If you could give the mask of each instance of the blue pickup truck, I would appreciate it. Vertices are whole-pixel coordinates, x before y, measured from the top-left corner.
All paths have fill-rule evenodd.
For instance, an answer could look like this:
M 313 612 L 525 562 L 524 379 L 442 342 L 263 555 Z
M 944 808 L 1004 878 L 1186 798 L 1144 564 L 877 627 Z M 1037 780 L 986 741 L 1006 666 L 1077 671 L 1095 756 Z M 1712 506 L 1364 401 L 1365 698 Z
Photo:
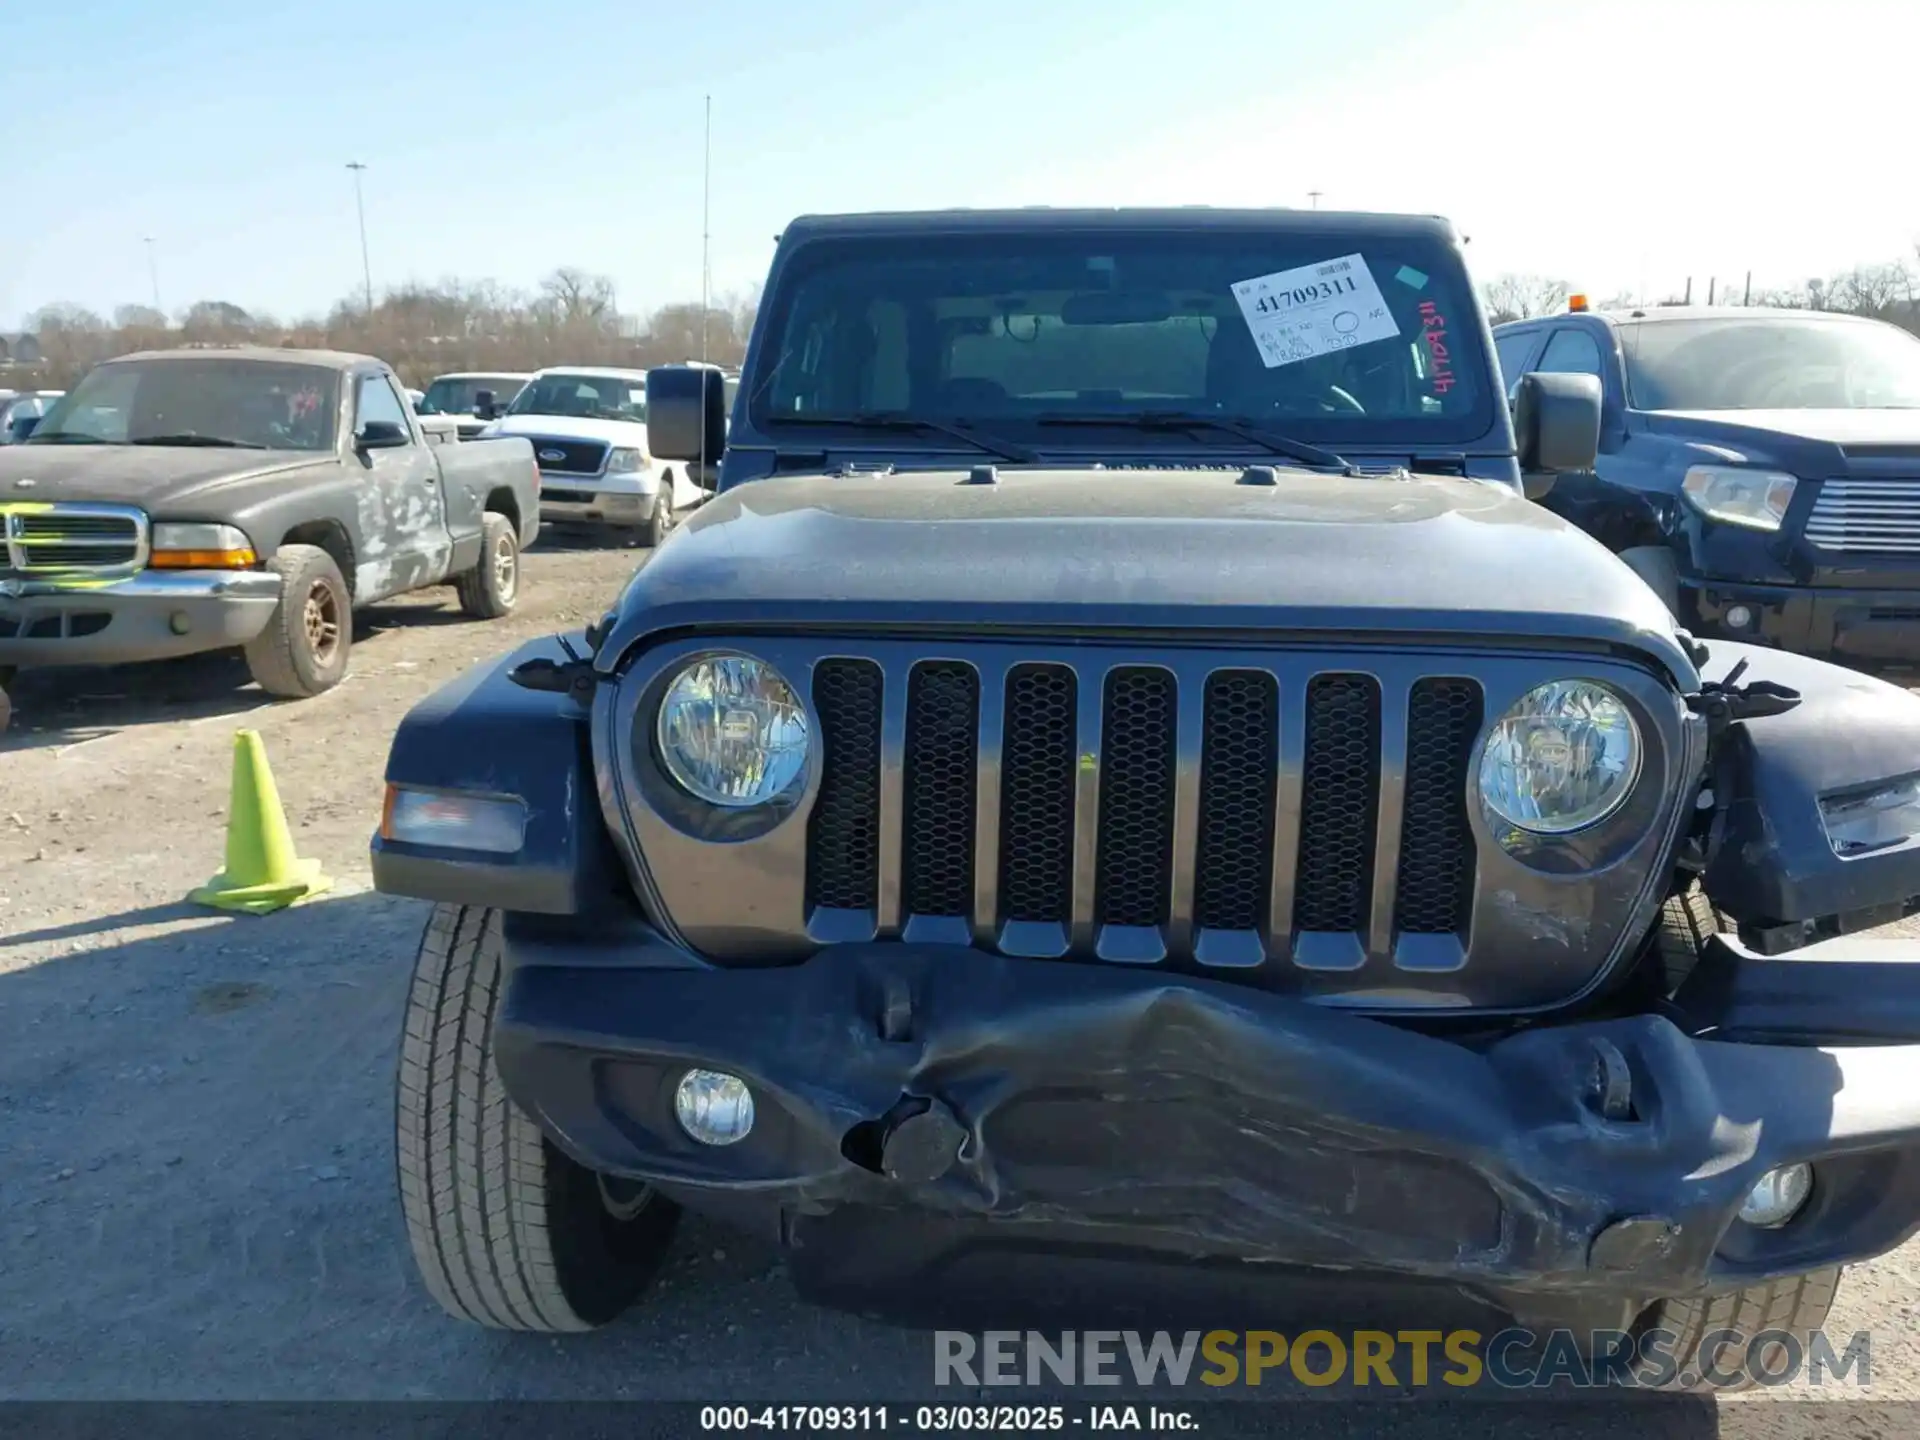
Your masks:
M 1664 307 L 1615 313 L 1573 311 L 1496 327 L 1498 359 L 1510 396 L 1523 375 L 1539 372 L 1592 374 L 1603 386 L 1600 451 L 1593 470 L 1543 480 L 1535 498 L 1618 553 L 1695 633 L 1773 644 L 1799 652 L 1861 662 L 1920 662 L 1920 340 L 1887 323 L 1836 314 L 1772 309 Z

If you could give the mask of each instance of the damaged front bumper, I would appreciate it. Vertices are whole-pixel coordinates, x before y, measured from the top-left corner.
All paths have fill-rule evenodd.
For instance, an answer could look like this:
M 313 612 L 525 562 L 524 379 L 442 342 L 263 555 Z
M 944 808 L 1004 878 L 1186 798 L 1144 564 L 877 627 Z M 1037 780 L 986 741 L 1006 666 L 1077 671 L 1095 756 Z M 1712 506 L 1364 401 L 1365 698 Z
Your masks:
M 1768 1039 L 1780 1040 L 1779 988 L 1724 982 L 1687 1012 L 1544 1027 L 1473 1045 L 1238 986 L 1129 968 L 1010 960 L 974 951 L 904 944 L 844 945 L 786 968 L 713 969 L 644 934 L 586 936 L 563 921 L 509 916 L 508 985 L 496 1025 L 500 1068 L 513 1095 L 575 1159 L 600 1170 L 648 1179 L 691 1207 L 760 1224 L 788 1245 L 839 1213 L 864 1217 L 849 1232 L 853 1261 L 888 1217 L 919 1225 L 933 1218 L 971 1236 L 1082 1245 L 1185 1260 L 1232 1260 L 1451 1284 L 1518 1312 L 1550 1313 L 1555 1295 L 1603 1303 L 1724 1289 L 1882 1254 L 1920 1227 L 1920 1044 L 1755 1044 L 1697 1037 L 1756 1013 Z M 692 1066 L 743 1076 L 753 1090 L 755 1122 L 745 1138 L 720 1148 L 695 1142 L 675 1120 L 675 1087 Z M 1798 1161 L 1813 1165 L 1813 1197 L 1787 1225 L 1766 1231 L 1737 1221 L 1741 1204 L 1765 1171 Z M 1704 967 L 1722 975 L 1765 962 L 1720 945 Z M 1920 963 L 1882 968 L 1920 994 Z

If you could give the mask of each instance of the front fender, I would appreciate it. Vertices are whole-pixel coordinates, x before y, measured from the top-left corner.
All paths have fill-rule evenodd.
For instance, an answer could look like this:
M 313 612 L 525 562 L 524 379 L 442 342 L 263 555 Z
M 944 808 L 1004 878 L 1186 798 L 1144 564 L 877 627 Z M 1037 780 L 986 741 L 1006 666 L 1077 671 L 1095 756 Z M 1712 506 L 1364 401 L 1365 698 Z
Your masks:
M 403 719 L 392 742 L 385 778 L 389 786 L 447 793 L 518 798 L 527 809 L 524 839 L 518 852 L 506 856 L 410 844 L 377 832 L 371 844 L 372 871 L 377 890 L 436 901 L 542 914 L 579 915 L 617 910 L 630 894 L 600 818 L 590 751 L 588 712 L 568 693 L 523 688 L 510 675 L 526 661 L 545 658 L 560 666 L 571 659 L 557 637 L 546 637 L 475 667 L 419 703 Z M 585 642 L 570 636 L 582 654 Z
M 1702 676 L 1720 680 L 1742 658 L 1749 662 L 1743 681 L 1771 680 L 1801 692 L 1801 704 L 1783 714 L 1739 721 L 1724 735 L 1714 783 L 1721 803 L 1704 883 L 1713 901 L 1741 924 L 1742 937 L 1768 953 L 1887 922 L 1920 909 L 1920 839 L 1865 855 L 1842 858 L 1828 840 L 1819 805 L 1821 797 L 1860 789 L 1920 772 L 1920 697 L 1878 679 L 1807 657 L 1715 640 Z

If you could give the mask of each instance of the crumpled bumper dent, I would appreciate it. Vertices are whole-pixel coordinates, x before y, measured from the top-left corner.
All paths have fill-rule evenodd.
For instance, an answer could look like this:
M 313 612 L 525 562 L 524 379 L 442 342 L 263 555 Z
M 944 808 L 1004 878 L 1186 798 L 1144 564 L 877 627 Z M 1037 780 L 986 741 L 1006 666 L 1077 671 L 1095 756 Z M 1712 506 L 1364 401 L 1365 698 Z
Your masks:
M 654 943 L 628 963 L 510 931 L 510 981 L 499 1023 L 498 1054 L 510 1091 L 569 1152 L 595 1168 L 649 1178 L 695 1207 L 751 1199 L 792 1219 L 851 1209 L 905 1210 L 1168 1253 L 1421 1277 L 1487 1289 L 1677 1294 L 1861 1258 L 1894 1247 L 1920 1224 L 1920 1045 L 1836 1048 L 1728 1044 L 1690 1038 L 1665 1018 L 1643 1017 L 1539 1029 L 1477 1048 L 1318 1006 L 1195 978 L 900 944 L 837 947 L 798 967 L 708 970 Z M 747 1139 L 720 1149 L 695 1144 L 673 1120 L 673 1087 L 692 1064 L 738 1073 L 754 1086 L 757 1122 Z M 1740 1202 L 1767 1168 L 1802 1159 L 1815 1164 L 1816 1197 L 1790 1226 L 1766 1232 L 1735 1223 Z

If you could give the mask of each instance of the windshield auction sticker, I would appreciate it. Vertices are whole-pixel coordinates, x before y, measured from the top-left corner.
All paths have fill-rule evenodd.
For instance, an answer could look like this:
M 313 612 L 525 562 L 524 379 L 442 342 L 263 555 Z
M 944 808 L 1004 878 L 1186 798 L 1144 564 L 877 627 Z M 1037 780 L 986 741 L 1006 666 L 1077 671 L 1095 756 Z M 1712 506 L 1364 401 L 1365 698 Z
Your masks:
M 1231 287 L 1268 369 L 1296 363 L 1338 350 L 1395 337 L 1400 331 L 1362 255 L 1356 254 L 1234 283 Z

